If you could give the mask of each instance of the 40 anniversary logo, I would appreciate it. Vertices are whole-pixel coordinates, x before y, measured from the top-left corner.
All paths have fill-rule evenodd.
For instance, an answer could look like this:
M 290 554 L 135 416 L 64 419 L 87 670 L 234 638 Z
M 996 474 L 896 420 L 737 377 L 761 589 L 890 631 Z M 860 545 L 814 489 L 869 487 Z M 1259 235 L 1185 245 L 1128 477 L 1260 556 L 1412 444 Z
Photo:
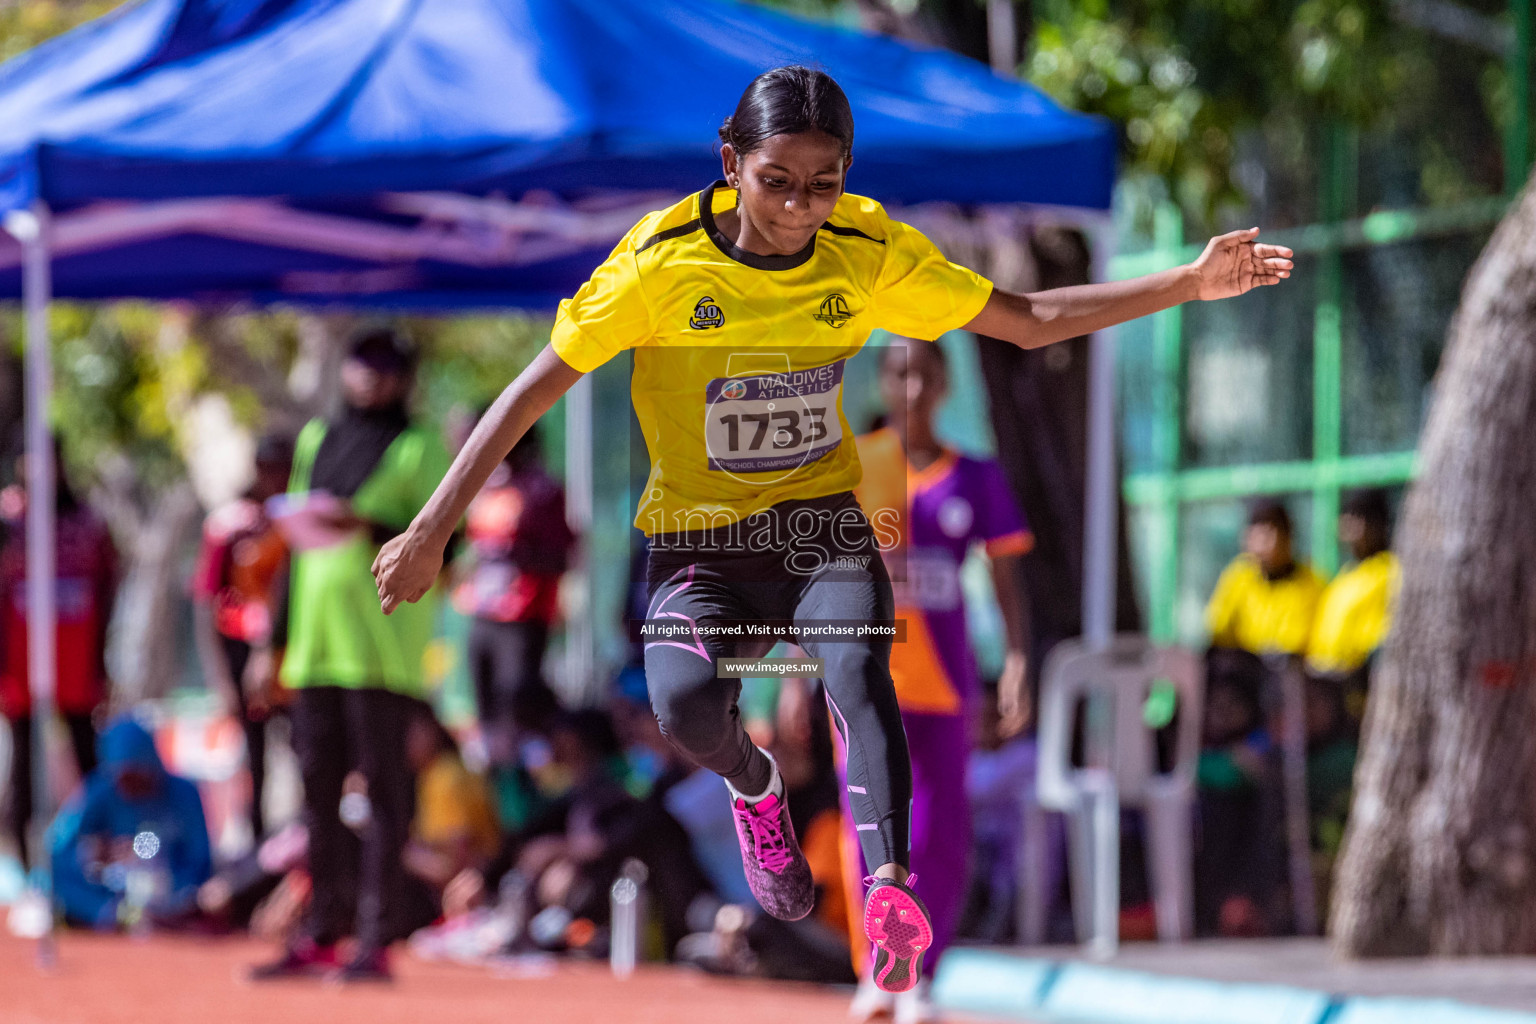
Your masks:
M 690 327 L 694 329 L 718 328 L 724 324 L 724 313 L 712 297 L 706 296 L 699 300 L 689 321 Z

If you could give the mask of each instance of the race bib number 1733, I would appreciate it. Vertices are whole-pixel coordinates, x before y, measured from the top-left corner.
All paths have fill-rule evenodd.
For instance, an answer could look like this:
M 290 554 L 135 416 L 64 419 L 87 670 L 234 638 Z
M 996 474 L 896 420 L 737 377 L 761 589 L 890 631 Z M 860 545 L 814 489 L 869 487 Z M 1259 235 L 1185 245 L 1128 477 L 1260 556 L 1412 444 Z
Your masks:
M 843 440 L 839 410 L 844 364 L 842 360 L 806 370 L 712 379 L 706 387 L 705 434 L 709 470 L 755 473 L 792 470 L 833 453 Z

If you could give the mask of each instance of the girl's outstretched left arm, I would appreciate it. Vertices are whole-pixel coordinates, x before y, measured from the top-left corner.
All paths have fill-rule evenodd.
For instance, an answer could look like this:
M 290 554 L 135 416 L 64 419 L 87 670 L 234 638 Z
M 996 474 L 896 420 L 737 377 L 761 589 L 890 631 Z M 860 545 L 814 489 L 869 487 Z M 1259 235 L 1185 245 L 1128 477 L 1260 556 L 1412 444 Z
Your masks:
M 1293 251 L 1286 247 L 1255 242 L 1259 228 L 1249 228 L 1212 238 L 1199 258 L 1190 264 L 1124 281 L 1080 285 L 1027 294 L 1010 293 L 997 288 L 980 313 L 965 327 L 968 331 L 1013 342 L 1023 348 L 1035 348 L 1087 334 L 1195 299 L 1208 300 L 1239 296 L 1257 287 L 1276 284 L 1291 275 Z

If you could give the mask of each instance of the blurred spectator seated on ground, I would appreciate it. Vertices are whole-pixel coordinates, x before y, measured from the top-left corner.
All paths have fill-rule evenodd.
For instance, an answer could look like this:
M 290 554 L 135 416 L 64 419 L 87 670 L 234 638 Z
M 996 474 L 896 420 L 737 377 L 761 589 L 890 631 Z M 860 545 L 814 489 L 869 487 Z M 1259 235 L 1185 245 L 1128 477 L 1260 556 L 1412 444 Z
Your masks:
M 650 706 L 643 665 L 631 663 L 619 671 L 609 706 L 613 722 L 623 748 L 627 767 L 627 788 L 635 795 L 664 807 L 668 794 L 672 788 L 693 774 L 696 768 L 662 733 Z
M 417 804 L 412 833 L 404 853 L 407 872 L 428 885 L 438 895 L 455 876 L 468 869 L 482 869 L 500 849 L 501 837 L 491 798 L 484 780 L 465 766 L 455 740 L 427 705 L 421 705 L 407 726 L 406 753 L 417 780 Z
M 449 916 L 461 916 L 495 901 L 517 921 L 510 948 L 532 948 L 600 954 L 606 951 L 610 887 L 623 863 L 632 857 L 646 866 L 653 913 L 658 914 L 668 950 L 687 931 L 685 916 L 691 900 L 708 886 L 691 857 L 687 834 L 655 805 L 640 800 L 627 789 L 628 764 L 609 715 L 603 710 L 587 709 L 564 714 L 551 731 L 554 763 L 571 781 L 568 789 L 524 828 L 505 837 L 501 851 L 483 871 L 469 869 L 454 879 L 444 897 Z
M 1197 768 L 1198 816 L 1195 863 L 1196 934 L 1234 937 L 1266 935 L 1279 879 L 1280 859 L 1279 835 L 1274 831 L 1271 811 L 1277 788 L 1276 763 L 1260 707 L 1265 667 L 1250 653 L 1217 648 L 1209 655 L 1201 752 Z
M 546 810 L 552 801 L 569 789 L 571 782 L 568 772 L 553 760 L 550 736 L 563 711 L 558 698 L 548 686 L 524 687 L 512 700 L 517 720 L 522 724 L 513 755 L 508 761 L 488 763 L 488 774 L 496 816 L 505 832 L 516 832 L 527 826 Z
M 280 942 L 288 938 L 287 929 L 298 917 L 290 908 L 307 898 L 308 878 L 306 865 L 308 832 L 302 822 L 294 821 L 266 837 L 247 853 L 221 866 L 198 890 L 197 903 L 212 927 L 227 930 L 250 930 L 254 936 L 269 941 Z
M 188 923 L 197 913 L 197 891 L 213 872 L 210 845 L 199 793 L 192 782 L 170 774 L 164 767 L 148 731 L 130 718 L 120 718 L 110 726 L 100 741 L 100 763 L 61 811 L 52 829 L 51 855 L 55 898 L 67 922 L 107 931 L 141 916 L 160 927 Z
M 1292 521 L 1283 503 L 1265 498 L 1251 504 L 1241 552 L 1223 571 L 1205 611 L 1212 644 L 1206 659 L 1207 697 L 1199 778 L 1200 819 L 1196 845 L 1197 932 L 1231 936 L 1268 934 L 1283 919 L 1283 806 L 1279 752 L 1274 743 L 1280 723 L 1266 721 L 1267 695 L 1275 692 L 1270 674 L 1277 662 L 1300 658 L 1307 652 L 1323 584 L 1314 569 L 1294 557 Z

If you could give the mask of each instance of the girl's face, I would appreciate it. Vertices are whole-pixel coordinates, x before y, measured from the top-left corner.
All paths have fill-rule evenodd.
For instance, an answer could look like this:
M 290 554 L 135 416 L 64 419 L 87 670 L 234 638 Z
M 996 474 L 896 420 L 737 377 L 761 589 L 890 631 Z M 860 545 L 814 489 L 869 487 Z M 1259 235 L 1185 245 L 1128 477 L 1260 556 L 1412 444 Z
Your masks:
M 821 131 L 772 136 L 751 153 L 740 157 L 729 143 L 720 150 L 726 183 L 740 192 L 740 214 L 759 238 L 776 254 L 787 255 L 801 251 L 830 216 L 844 189 L 845 174 L 853 159 L 842 155 L 842 143 Z
M 341 377 L 342 388 L 348 405 L 355 409 L 369 410 L 386 408 L 404 399 L 410 390 L 411 378 L 405 373 L 383 371 L 360 359 L 349 358 L 342 364 Z
M 1247 527 L 1244 536 L 1244 545 L 1246 552 L 1258 560 L 1265 569 L 1270 570 L 1282 569 L 1291 561 L 1291 540 L 1288 534 L 1269 523 L 1257 523 Z
M 899 428 L 908 422 L 916 422 L 931 427 L 934 415 L 947 393 L 944 368 L 930 343 L 899 339 L 892 342 L 883 355 L 879 379 L 880 389 L 891 423 Z

